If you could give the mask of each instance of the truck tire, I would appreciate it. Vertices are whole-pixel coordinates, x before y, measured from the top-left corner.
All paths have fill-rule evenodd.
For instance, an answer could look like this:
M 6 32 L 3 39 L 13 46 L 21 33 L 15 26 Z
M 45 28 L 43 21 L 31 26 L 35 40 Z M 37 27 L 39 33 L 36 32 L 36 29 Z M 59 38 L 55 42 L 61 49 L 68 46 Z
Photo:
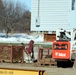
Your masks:
M 57 61 L 57 67 L 62 67 L 62 61 Z
M 70 60 L 66 63 L 68 63 L 68 67 L 73 67 L 74 63 L 74 61 L 70 61 Z
M 69 60 L 70 61 L 57 61 L 57 67 L 67 68 L 68 67 L 73 67 L 74 62 L 73 62 Z

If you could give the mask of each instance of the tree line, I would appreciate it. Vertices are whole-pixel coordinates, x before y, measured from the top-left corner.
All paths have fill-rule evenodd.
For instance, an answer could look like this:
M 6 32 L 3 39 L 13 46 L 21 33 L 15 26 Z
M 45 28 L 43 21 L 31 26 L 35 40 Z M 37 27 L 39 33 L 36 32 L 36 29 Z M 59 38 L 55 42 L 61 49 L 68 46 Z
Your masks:
M 4 2 L 1 0 L 0 1 L 0 32 L 4 30 L 6 33 L 8 37 L 8 33 L 13 32 L 21 32 L 19 33 L 23 32 L 30 31 L 30 23 L 31 17 L 31 13 L 27 8 L 27 7 L 20 6 L 22 5 L 20 3 L 16 3 L 14 6 L 14 3 L 10 2 L 9 3 L 4 0 Z M 25 8 L 24 10 L 22 9 Z

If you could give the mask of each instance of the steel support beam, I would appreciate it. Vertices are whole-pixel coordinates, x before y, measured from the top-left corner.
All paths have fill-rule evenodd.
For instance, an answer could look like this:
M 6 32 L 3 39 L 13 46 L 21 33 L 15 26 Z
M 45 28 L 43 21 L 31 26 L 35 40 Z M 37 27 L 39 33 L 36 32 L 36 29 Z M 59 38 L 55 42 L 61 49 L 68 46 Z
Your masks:
M 45 70 L 33 70 L 21 69 L 16 69 L 4 68 L 0 68 L 0 75 L 46 75 L 46 74 Z

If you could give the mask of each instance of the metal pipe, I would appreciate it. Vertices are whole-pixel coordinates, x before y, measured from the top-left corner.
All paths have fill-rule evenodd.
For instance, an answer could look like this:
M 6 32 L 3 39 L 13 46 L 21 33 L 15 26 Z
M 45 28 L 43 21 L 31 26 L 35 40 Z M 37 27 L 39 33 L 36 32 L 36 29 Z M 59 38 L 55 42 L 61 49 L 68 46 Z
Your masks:
M 38 18 L 40 15 L 40 0 L 38 0 Z

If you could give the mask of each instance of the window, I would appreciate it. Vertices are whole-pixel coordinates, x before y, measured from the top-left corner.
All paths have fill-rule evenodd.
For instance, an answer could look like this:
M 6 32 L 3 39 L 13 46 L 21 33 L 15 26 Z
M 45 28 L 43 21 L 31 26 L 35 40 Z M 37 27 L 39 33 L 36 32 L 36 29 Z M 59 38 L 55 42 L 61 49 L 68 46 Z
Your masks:
M 68 49 L 68 45 L 66 44 L 58 45 L 60 44 L 54 44 L 54 50 L 67 50 Z

